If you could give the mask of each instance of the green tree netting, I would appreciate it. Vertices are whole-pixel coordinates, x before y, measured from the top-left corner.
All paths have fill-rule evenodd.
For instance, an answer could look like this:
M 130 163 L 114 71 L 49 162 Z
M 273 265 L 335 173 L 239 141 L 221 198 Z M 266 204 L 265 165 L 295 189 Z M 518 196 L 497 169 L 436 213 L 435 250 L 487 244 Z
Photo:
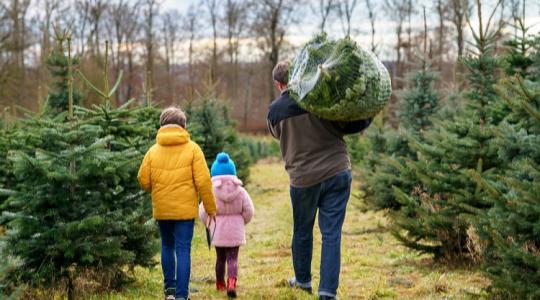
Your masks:
M 322 118 L 337 121 L 350 121 L 364 119 L 374 116 L 384 108 L 388 101 L 392 91 L 390 77 L 387 70 L 374 54 L 361 48 L 350 38 L 335 40 L 328 40 L 326 33 L 321 33 L 304 45 L 294 59 L 289 71 L 289 90 L 292 97 L 306 110 Z

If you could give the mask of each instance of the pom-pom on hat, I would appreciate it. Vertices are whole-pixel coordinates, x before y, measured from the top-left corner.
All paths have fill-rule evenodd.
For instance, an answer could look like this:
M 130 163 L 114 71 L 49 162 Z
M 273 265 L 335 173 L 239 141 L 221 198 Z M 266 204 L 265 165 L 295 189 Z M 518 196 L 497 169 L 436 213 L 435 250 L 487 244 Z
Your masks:
M 228 154 L 224 152 L 220 152 L 217 156 L 215 161 L 213 163 L 211 169 L 211 175 L 212 177 L 216 176 L 225 175 L 236 175 L 236 168 L 234 163 L 230 158 Z

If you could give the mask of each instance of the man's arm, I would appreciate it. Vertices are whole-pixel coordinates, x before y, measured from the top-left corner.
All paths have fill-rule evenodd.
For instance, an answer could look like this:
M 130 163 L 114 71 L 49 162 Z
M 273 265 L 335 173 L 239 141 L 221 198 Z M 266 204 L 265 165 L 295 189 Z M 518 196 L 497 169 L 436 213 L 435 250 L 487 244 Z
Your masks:
M 269 131 L 274 138 L 279 140 L 280 138 L 280 131 L 279 124 L 277 124 L 274 126 L 273 127 L 270 120 L 267 120 L 267 126 Z

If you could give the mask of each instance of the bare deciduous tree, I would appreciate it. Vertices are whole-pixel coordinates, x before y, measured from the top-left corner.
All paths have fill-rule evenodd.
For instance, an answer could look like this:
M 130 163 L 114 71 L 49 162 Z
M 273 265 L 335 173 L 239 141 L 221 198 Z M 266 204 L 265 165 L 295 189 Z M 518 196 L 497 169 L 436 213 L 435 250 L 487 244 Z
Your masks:
M 260 38 L 258 45 L 260 49 L 264 52 L 267 59 L 269 79 L 271 78 L 271 72 L 273 68 L 279 60 L 280 56 L 280 52 L 284 43 L 285 35 L 289 25 L 293 22 L 292 15 L 299 1 L 291 0 L 258 0 L 254 3 L 255 19 L 252 28 L 256 36 Z M 274 87 L 270 83 L 269 88 L 269 100 L 271 101 L 275 95 Z
M 211 24 L 212 28 L 213 40 L 213 44 L 211 60 L 210 69 L 210 79 L 212 83 L 216 82 L 217 78 L 217 67 L 218 69 L 217 60 L 217 30 L 218 12 L 221 0 L 204 0 L 205 5 L 208 11 L 209 20 Z
M 371 50 L 373 53 L 377 53 L 377 48 L 378 46 L 375 41 L 375 34 L 376 32 L 375 27 L 375 23 L 377 16 L 375 12 L 376 10 L 375 3 L 374 5 L 373 0 L 365 0 L 365 3 L 368 14 L 369 22 L 370 20 L 371 32 L 371 39 L 370 46 Z
M 156 18 L 159 13 L 160 2 L 157 0 L 144 0 L 144 11 L 143 9 L 144 17 L 144 34 L 145 32 L 144 40 L 146 55 L 146 67 L 148 79 L 147 81 L 149 85 L 148 89 L 152 90 L 154 86 L 154 47 L 156 42 L 154 36 L 154 29 L 156 21 Z
M 53 24 L 53 20 L 55 12 L 59 12 L 60 8 L 60 0 L 43 0 L 41 3 L 41 10 L 43 14 L 38 17 L 38 21 L 41 34 L 41 45 L 42 61 L 50 51 L 51 43 L 51 35 L 50 35 Z
M 11 29 L 9 32 L 9 49 L 11 53 L 11 61 L 19 68 L 24 69 L 24 52 L 29 45 L 26 39 L 27 30 L 26 23 L 26 19 L 31 0 L 12 0 L 7 3 L 1 4 L 3 7 L 7 17 L 8 25 Z
M 181 17 L 177 10 L 172 10 L 167 12 L 163 16 L 162 24 L 163 26 L 162 34 L 163 36 L 163 42 L 165 50 L 165 66 L 167 74 L 167 83 L 170 96 L 173 103 L 177 102 L 176 101 L 176 91 L 174 82 L 175 72 L 174 74 L 173 66 L 175 65 L 176 51 L 178 44 L 181 40 L 180 31 L 180 26 L 179 22 L 181 19 Z
M 129 99 L 133 97 L 134 91 L 135 64 L 134 55 L 135 57 L 135 50 L 134 48 L 137 42 L 142 26 L 137 17 L 140 11 L 141 7 L 140 5 L 133 5 L 130 9 L 126 19 L 123 28 L 126 44 L 127 69 L 128 73 L 127 80 L 127 88 L 126 95 L 125 99 Z
M 229 63 L 233 64 L 238 59 L 238 55 L 239 45 L 240 38 L 246 27 L 247 23 L 247 10 L 250 6 L 242 1 L 236 0 L 227 0 L 225 4 L 225 10 L 224 21 L 226 25 L 227 35 Z
M 89 20 L 92 27 L 89 38 L 90 38 L 90 45 L 92 46 L 93 54 L 99 57 L 101 56 L 100 49 L 100 39 L 101 35 L 100 32 L 102 17 L 107 7 L 107 2 L 104 0 L 89 0 L 90 5 L 89 6 Z
M 332 12 L 340 7 L 339 6 L 338 0 L 319 0 L 318 5 L 316 4 L 312 4 L 311 7 L 312 11 L 320 18 L 319 31 L 324 32 L 325 31 L 325 27 Z
M 351 32 L 351 23 L 357 3 L 357 0 L 340 0 L 340 2 L 338 6 L 339 10 L 339 14 L 342 26 L 344 33 L 346 36 L 350 36 Z
M 396 52 L 396 65 L 393 76 L 395 78 L 402 74 L 402 55 L 401 50 L 404 44 L 403 37 L 403 29 L 404 23 L 408 15 L 410 9 L 409 8 L 410 0 L 385 0 L 385 7 L 387 14 L 395 23 L 396 44 L 395 48 Z M 392 81 L 396 88 L 400 86 L 397 80 Z
M 26 91 L 17 84 L 25 82 L 25 51 L 30 45 L 28 35 L 27 20 L 27 16 L 31 1 L 29 0 L 12 0 L 8 1 L 0 2 L 0 9 L 3 15 L 2 18 L 3 22 L 0 26 L 4 27 L 2 39 L 2 52 L 4 52 L 4 58 L 5 64 L 2 66 L 3 80 L 0 84 L 2 85 L 2 94 L 13 99 L 12 102 L 21 100 L 23 95 Z
M 437 59 L 439 62 L 439 68 L 441 68 L 444 59 L 443 54 L 445 49 L 446 39 L 445 41 L 446 31 L 445 20 L 448 18 L 449 8 L 448 2 L 441 0 L 437 0 L 435 7 L 438 19 L 437 34 L 437 42 L 438 46 L 437 53 Z
M 466 17 L 470 11 L 470 5 L 468 0 L 450 0 L 451 14 L 451 21 L 455 27 L 456 33 L 456 43 L 458 50 L 458 58 L 462 56 L 464 51 L 464 31 L 466 23 Z
M 186 33 L 189 42 L 188 45 L 188 75 L 189 81 L 187 95 L 188 93 L 188 101 L 193 101 L 195 93 L 194 75 L 194 44 L 196 39 L 198 35 L 199 25 L 199 18 L 200 10 L 198 6 L 190 5 L 190 6 L 184 20 L 183 29 Z
M 128 5 L 124 0 L 120 0 L 118 1 L 111 1 L 108 7 L 107 12 L 106 19 L 107 29 L 109 37 L 109 41 L 111 44 L 110 51 L 113 64 L 113 68 L 117 76 L 122 67 L 122 63 L 121 48 L 124 42 L 124 33 L 122 29 L 122 25 L 124 21 L 125 12 Z
M 53 26 L 56 26 L 59 20 L 60 16 L 66 15 L 67 10 L 60 0 L 44 0 L 39 3 L 39 9 L 36 13 L 36 20 L 40 31 L 35 34 L 40 37 L 40 41 L 38 42 L 40 51 L 38 74 L 37 83 L 37 93 L 38 103 L 41 103 L 45 97 L 43 91 L 45 90 L 44 87 L 48 81 L 49 77 L 49 72 L 46 64 L 46 60 L 52 48 L 51 43 L 51 33 L 53 29 Z
M 238 63 L 238 59 L 240 43 L 240 39 L 247 25 L 247 11 L 249 7 L 247 3 L 237 0 L 227 0 L 225 3 L 225 9 L 224 22 L 226 26 L 226 33 L 228 45 L 227 50 L 229 60 L 230 70 L 233 72 L 228 72 L 230 82 L 228 95 L 231 97 L 236 98 L 238 94 L 238 74 L 239 70 Z
M 129 99 L 132 95 L 134 70 L 133 53 L 140 25 L 137 19 L 137 16 L 140 10 L 140 1 L 135 1 L 133 4 L 126 0 L 119 0 L 109 4 L 108 11 L 107 20 L 110 39 L 112 41 L 111 50 L 114 72 L 116 77 L 119 75 L 120 71 L 125 69 L 127 60 L 127 73 L 126 88 L 119 90 L 116 94 L 116 100 L 118 105 L 122 105 L 125 99 Z
M 73 12 L 76 17 L 77 22 L 74 27 L 76 31 L 76 35 L 78 40 L 80 44 L 79 45 L 78 50 L 81 54 L 85 52 L 85 47 L 87 43 L 86 39 L 87 37 L 87 31 L 86 33 L 90 12 L 90 2 L 85 0 L 78 0 L 75 2 L 74 9 L 75 11 Z

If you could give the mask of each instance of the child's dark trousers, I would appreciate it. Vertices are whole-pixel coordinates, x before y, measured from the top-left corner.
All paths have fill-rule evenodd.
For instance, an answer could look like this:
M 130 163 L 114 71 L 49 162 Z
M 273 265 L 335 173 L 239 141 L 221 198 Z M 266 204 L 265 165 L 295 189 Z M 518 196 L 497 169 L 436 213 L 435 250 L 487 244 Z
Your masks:
M 215 247 L 217 256 L 216 263 L 216 269 L 215 267 L 216 275 L 216 279 L 219 281 L 224 281 L 226 265 L 227 265 L 227 272 L 228 278 L 237 278 L 238 268 L 238 261 L 239 247 Z

